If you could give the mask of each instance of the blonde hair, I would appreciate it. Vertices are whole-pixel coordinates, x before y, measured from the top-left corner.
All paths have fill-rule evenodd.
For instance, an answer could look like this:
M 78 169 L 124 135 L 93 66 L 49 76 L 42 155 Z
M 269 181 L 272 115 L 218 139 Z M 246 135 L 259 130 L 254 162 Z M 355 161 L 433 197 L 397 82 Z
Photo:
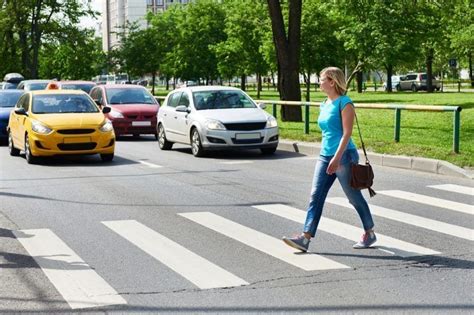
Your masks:
M 335 86 L 336 92 L 340 95 L 344 95 L 347 90 L 347 89 L 345 81 L 345 76 L 343 72 L 340 68 L 336 67 L 325 67 L 320 73 L 320 77 L 324 75 L 325 74 L 327 78 L 328 78 L 335 82 Z

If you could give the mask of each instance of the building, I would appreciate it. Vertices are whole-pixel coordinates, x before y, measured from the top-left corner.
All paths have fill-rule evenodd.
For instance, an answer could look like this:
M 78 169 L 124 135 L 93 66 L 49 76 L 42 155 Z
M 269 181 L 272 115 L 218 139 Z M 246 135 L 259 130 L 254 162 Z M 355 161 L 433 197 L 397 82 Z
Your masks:
M 137 22 L 141 28 L 146 28 L 147 26 L 146 16 L 147 12 L 161 12 L 167 9 L 169 6 L 177 3 L 181 4 L 185 4 L 193 0 L 103 0 L 102 17 L 102 27 L 103 49 L 105 51 L 109 51 L 120 44 L 120 40 L 117 34 L 128 22 L 133 23 Z

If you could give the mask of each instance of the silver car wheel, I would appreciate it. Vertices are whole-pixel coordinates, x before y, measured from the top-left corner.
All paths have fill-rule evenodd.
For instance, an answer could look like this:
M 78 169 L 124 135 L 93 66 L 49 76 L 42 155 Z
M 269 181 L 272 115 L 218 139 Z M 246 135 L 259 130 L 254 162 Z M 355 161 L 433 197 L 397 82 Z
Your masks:
M 195 127 L 192 132 L 191 140 L 192 152 L 194 156 L 199 157 L 203 155 L 204 153 L 200 139 L 200 136 L 198 131 Z
M 170 150 L 173 144 L 172 142 L 167 141 L 165 132 L 164 128 L 162 124 L 160 124 L 158 128 L 158 142 L 160 149 L 165 150 Z

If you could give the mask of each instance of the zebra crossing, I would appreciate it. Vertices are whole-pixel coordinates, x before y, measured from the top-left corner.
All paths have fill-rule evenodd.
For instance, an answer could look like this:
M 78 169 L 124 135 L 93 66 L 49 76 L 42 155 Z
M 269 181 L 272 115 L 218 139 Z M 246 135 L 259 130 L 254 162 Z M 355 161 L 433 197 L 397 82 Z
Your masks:
M 50 229 L 31 229 L 14 231 L 15 236 L 38 265 L 72 309 L 80 309 L 112 305 L 128 304 L 126 300 L 96 271 Z M 125 239 L 147 255 L 153 258 L 199 289 L 210 289 L 246 286 L 251 283 L 251 279 L 246 279 L 244 274 L 238 275 L 186 248 L 185 242 L 169 238 L 138 220 L 125 220 L 103 221 L 100 223 L 111 231 L 113 236 Z M 177 217 L 198 225 L 212 232 L 242 244 L 251 251 L 255 250 L 281 262 L 300 269 L 304 272 L 347 269 L 354 267 L 318 253 L 298 254 L 279 239 L 238 223 L 215 213 L 205 211 L 177 213 Z M 474 230 L 464 227 L 403 212 L 398 209 L 392 209 L 370 204 L 372 214 L 380 220 L 393 220 L 409 226 L 433 231 L 441 235 L 474 242 Z M 436 248 L 429 248 L 377 232 L 378 239 L 375 248 L 385 253 L 402 257 L 410 257 L 443 254 Z M 448 210 L 460 215 L 474 215 L 474 209 L 472 205 L 399 190 L 378 191 L 382 195 L 411 202 L 422 203 Z M 305 210 L 282 204 L 255 204 L 250 207 L 260 214 L 274 216 L 293 222 L 303 224 L 305 217 Z M 362 228 L 322 216 L 318 230 L 353 242 L 358 241 Z M 472 188 L 456 185 L 429 185 L 428 189 L 449 191 L 455 193 L 472 195 Z M 352 207 L 345 198 L 328 198 L 326 202 L 344 211 Z M 347 251 L 352 250 L 349 245 Z

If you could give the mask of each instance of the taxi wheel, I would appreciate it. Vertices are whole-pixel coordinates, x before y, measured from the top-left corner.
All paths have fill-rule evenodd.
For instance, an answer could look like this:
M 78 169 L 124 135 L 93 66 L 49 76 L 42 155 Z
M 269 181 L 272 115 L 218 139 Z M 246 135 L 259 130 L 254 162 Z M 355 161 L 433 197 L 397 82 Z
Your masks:
M 158 129 L 158 136 L 157 134 L 159 147 L 162 150 L 169 150 L 172 148 L 173 144 L 173 143 L 168 141 L 166 138 L 166 136 L 164 128 L 162 124 L 159 124 Z
M 30 144 L 28 135 L 26 135 L 25 138 L 25 157 L 28 164 L 34 164 L 38 162 L 38 157 L 33 156 L 31 152 Z
M 191 136 L 191 140 L 192 152 L 195 157 L 200 157 L 204 156 L 204 149 L 203 149 L 198 130 L 195 127 L 192 131 Z
M 111 162 L 113 160 L 114 156 L 114 154 L 112 153 L 110 154 L 100 154 L 101 160 L 104 162 Z
M 8 134 L 8 144 L 9 152 L 11 156 L 19 156 L 20 152 L 20 150 L 14 147 L 12 136 L 10 131 Z

